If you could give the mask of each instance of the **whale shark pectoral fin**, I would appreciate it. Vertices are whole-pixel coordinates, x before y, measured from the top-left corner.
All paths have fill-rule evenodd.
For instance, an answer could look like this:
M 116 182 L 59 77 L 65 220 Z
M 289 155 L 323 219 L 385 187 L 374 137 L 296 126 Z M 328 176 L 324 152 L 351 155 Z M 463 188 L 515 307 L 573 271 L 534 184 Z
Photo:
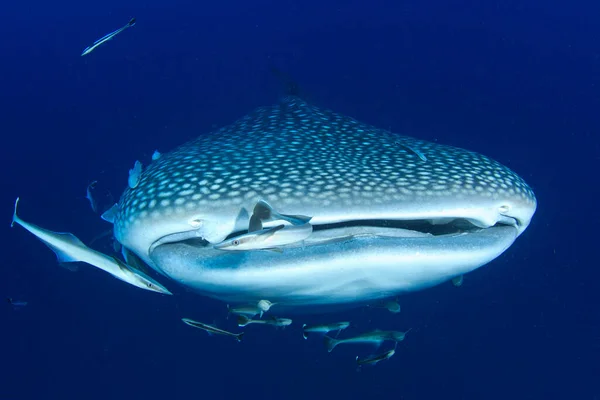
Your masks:
M 115 204 L 101 215 L 101 218 L 106 221 L 114 224 L 115 219 L 117 214 L 119 210 L 118 204 L 116 202 Z

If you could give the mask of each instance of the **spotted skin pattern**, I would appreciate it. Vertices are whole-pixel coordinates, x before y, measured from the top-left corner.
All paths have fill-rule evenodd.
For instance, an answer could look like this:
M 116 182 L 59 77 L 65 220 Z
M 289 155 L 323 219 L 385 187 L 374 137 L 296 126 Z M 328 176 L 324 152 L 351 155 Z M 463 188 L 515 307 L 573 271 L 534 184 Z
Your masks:
M 165 218 L 182 218 L 198 209 L 231 213 L 243 206 L 250 207 L 260 199 L 266 200 L 282 213 L 301 213 L 309 208 L 313 213 L 335 213 L 342 209 L 349 214 L 389 208 L 401 208 L 406 204 L 458 201 L 462 199 L 492 199 L 506 197 L 524 204 L 535 204 L 536 200 L 531 188 L 517 175 L 505 166 L 478 153 L 391 133 L 357 121 L 352 118 L 310 105 L 296 97 L 286 97 L 276 105 L 259 108 L 232 124 L 207 135 L 202 135 L 153 161 L 143 172 L 135 188 L 127 188 L 120 200 L 115 222 L 116 238 L 125 237 L 132 224 L 152 223 Z

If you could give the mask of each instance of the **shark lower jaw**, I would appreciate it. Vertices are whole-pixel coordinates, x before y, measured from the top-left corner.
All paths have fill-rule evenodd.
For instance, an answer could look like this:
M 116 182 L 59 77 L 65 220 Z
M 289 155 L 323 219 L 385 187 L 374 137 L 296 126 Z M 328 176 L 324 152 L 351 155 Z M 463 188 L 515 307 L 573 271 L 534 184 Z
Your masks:
M 405 226 L 330 226 L 326 229 L 317 229 L 309 239 L 297 245 L 287 247 L 281 252 L 258 250 L 239 252 L 229 252 L 215 249 L 204 241 L 184 241 L 159 245 L 150 254 L 153 265 L 166 275 L 183 285 L 204 295 L 229 302 L 253 302 L 264 299 L 289 307 L 303 307 L 359 304 L 407 292 L 426 289 L 483 266 L 502 254 L 514 241 L 519 234 L 519 227 L 500 224 L 487 228 L 463 227 L 445 224 L 427 232 L 409 229 Z

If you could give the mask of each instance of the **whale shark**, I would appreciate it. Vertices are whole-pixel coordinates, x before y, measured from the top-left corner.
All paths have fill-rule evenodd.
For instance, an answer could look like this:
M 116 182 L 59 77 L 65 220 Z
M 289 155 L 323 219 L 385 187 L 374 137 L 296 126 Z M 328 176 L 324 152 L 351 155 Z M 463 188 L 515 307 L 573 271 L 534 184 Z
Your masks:
M 138 259 L 161 275 L 167 285 L 172 281 L 203 295 L 231 303 L 254 303 L 264 298 L 290 308 L 362 304 L 408 292 L 426 289 L 470 272 L 489 263 L 504 253 L 529 225 L 538 204 L 533 191 L 519 175 L 500 163 L 476 152 L 393 133 L 311 104 L 295 96 L 286 96 L 275 104 L 258 108 L 229 125 L 200 136 L 154 159 L 140 174 L 135 184 L 126 187 L 119 202 L 102 217 L 113 224 L 114 236 L 123 247 L 125 254 Z M 217 244 L 248 232 L 253 210 L 260 202 L 268 202 L 276 215 L 309 216 L 313 231 L 309 236 L 280 247 L 279 251 L 222 251 Z M 261 222 L 266 230 L 289 222 L 272 218 Z

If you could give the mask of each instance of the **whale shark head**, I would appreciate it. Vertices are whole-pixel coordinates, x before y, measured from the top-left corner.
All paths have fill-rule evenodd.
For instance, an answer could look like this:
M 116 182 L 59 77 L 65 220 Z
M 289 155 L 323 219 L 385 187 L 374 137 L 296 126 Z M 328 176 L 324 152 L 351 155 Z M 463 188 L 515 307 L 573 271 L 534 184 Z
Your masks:
M 203 135 L 158 158 L 143 171 L 136 186 L 126 189 L 118 204 L 114 224 L 114 235 L 120 243 L 158 271 L 203 294 L 228 301 L 257 301 L 265 298 L 283 305 L 302 306 L 357 303 L 432 286 L 485 265 L 503 253 L 528 226 L 536 209 L 536 199 L 532 190 L 518 175 L 498 162 L 475 152 L 395 134 L 357 121 L 352 118 L 313 106 L 295 97 L 287 97 L 277 104 L 257 109 L 234 123 L 207 135 Z M 229 237 L 246 232 L 253 207 L 262 199 L 280 213 L 310 216 L 314 232 L 305 241 L 287 246 L 280 252 L 259 251 L 227 252 L 212 247 Z

